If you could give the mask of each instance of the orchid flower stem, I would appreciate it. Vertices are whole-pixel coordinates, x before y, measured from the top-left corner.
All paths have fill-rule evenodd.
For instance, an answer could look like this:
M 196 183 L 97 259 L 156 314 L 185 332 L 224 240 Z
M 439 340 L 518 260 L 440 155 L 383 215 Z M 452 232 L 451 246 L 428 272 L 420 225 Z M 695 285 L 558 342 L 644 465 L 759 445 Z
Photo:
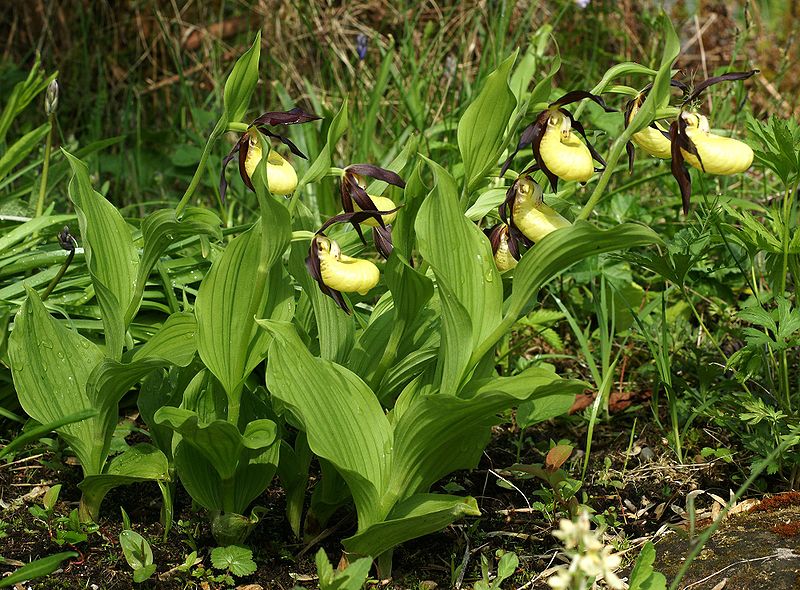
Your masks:
M 41 179 L 40 178 L 39 192 L 36 204 L 35 213 L 35 217 L 42 216 L 44 209 L 44 201 L 47 187 L 52 147 L 52 139 L 55 120 L 55 113 L 49 114 L 49 128 L 46 139 L 44 158 Z
M 612 175 L 615 171 L 615 167 L 625 148 L 626 144 L 632 135 L 629 131 L 633 128 L 629 128 L 613 143 L 607 162 L 607 164 L 592 194 L 580 213 L 576 220 L 586 220 L 591 214 L 603 195 Z
M 793 230 L 791 222 L 792 211 L 794 203 L 794 198 L 800 186 L 800 178 L 793 185 L 789 185 L 783 201 L 782 218 L 783 231 L 782 242 L 782 267 L 779 281 L 780 285 L 778 293 L 782 298 L 785 295 L 787 278 L 789 267 L 789 255 L 791 234 Z M 780 351 L 780 362 L 779 369 L 781 380 L 781 386 L 785 400 L 787 410 L 791 413 L 791 400 L 789 374 L 788 359 L 786 350 Z
M 69 253 L 66 259 L 57 273 L 50 282 L 41 296 L 42 301 L 46 300 L 65 274 L 73 259 L 76 251 L 73 248 Z
M 176 217 L 180 218 L 182 213 L 198 186 L 202 177 L 206 170 L 207 163 L 212 149 L 215 144 L 225 131 L 228 126 L 227 118 L 223 116 L 217 123 L 208 140 L 202 153 L 200 161 L 190 183 L 175 210 Z

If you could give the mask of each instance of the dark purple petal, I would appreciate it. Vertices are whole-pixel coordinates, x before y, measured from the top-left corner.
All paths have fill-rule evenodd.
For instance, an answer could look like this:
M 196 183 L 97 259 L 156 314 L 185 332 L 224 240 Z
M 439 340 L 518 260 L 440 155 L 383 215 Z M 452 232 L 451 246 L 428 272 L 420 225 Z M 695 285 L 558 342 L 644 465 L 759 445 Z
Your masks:
M 245 141 L 239 151 L 238 163 L 240 175 L 245 184 L 250 190 L 255 191 L 252 181 L 246 170 L 246 160 L 250 145 L 249 141 Z
M 685 100 L 684 104 L 691 102 L 697 99 L 704 90 L 713 85 L 725 81 L 732 81 L 748 79 L 760 71 L 755 69 L 747 72 L 730 72 L 722 75 L 709 78 L 697 84 Z
M 300 124 L 321 119 L 318 116 L 308 113 L 298 107 L 286 112 L 268 112 L 261 115 L 255 119 L 251 125 L 258 127 L 264 125 L 270 126 Z
M 396 173 L 371 164 L 354 164 L 346 167 L 345 171 L 360 175 L 368 176 L 375 179 L 389 183 L 400 188 L 405 188 L 405 181 Z
M 504 163 L 500 171 L 500 177 L 504 176 L 507 171 L 510 167 L 513 160 L 519 151 L 530 145 L 534 141 L 536 134 L 540 131 L 537 127 L 538 119 L 537 117 L 537 121 L 525 128 L 520 136 L 520 139 L 517 146 Z
M 558 107 L 562 107 L 575 102 L 585 99 L 590 99 L 600 106 L 607 112 L 616 112 L 616 109 L 607 106 L 603 99 L 599 96 L 586 91 L 576 90 L 567 93 L 560 98 L 549 105 L 550 108 Z
M 221 200 L 224 204 L 228 184 L 225 175 L 226 166 L 234 159 L 236 153 L 241 149 L 242 145 L 249 141 L 249 136 L 245 133 L 237 142 L 225 157 L 222 162 L 221 172 L 219 189 Z
M 388 260 L 393 250 L 393 246 L 391 232 L 391 226 L 388 225 L 384 228 L 374 227 L 372 232 L 375 245 L 378 252 L 384 259 Z
M 282 135 L 276 134 L 270 131 L 265 127 L 258 127 L 259 131 L 270 137 L 277 139 L 287 146 L 293 154 L 304 159 L 308 159 L 306 155 L 290 140 L 286 137 Z
M 679 126 L 680 116 L 679 121 L 675 121 L 670 125 L 671 147 L 671 168 L 672 174 L 678 183 L 681 194 L 683 209 L 683 214 L 688 214 L 691 195 L 691 178 L 688 170 L 684 163 L 684 158 L 681 149 L 679 138 L 680 131 Z
M 630 141 L 628 141 L 625 147 L 628 158 L 629 170 L 629 174 L 633 173 L 634 164 L 635 156 L 635 151 L 633 143 Z

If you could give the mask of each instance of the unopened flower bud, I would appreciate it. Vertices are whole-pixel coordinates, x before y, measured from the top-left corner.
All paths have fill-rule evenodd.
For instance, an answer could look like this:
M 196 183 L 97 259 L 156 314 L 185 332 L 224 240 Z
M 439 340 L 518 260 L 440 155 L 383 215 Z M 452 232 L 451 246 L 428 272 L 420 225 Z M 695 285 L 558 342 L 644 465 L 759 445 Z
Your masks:
M 49 117 L 55 114 L 58 105 L 59 87 L 57 80 L 54 79 L 47 87 L 45 95 L 45 111 L 47 116 Z

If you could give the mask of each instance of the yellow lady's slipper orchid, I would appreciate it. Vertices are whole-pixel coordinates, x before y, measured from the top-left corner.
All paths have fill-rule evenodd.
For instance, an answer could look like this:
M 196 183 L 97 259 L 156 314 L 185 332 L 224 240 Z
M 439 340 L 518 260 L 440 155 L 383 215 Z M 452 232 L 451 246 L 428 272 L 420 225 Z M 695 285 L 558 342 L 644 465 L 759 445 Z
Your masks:
M 516 197 L 513 201 L 512 208 L 512 218 L 515 226 L 521 231 L 524 236 L 533 242 L 539 241 L 545 236 L 554 231 L 572 225 L 569 221 L 543 202 L 543 193 L 541 187 L 528 178 L 520 178 L 516 184 Z
M 649 126 L 634 134 L 631 139 L 636 145 L 650 155 L 660 159 L 671 159 L 671 143 L 667 132 L 660 127 L 658 123 L 654 123 L 655 127 Z M 639 109 L 638 105 L 634 105 L 627 116 L 627 120 L 626 125 L 630 123 L 636 115 Z
M 694 167 L 711 174 L 722 175 L 730 175 L 743 172 L 749 168 L 752 163 L 754 155 L 753 150 L 746 144 L 734 138 L 721 136 L 711 133 L 708 120 L 704 115 L 684 112 L 680 114 L 686 125 L 684 132 L 695 148 L 697 155 L 685 149 L 681 149 L 684 160 Z
M 570 181 L 587 182 L 595 172 L 591 153 L 584 143 L 572 132 L 570 119 L 558 111 L 549 117 L 546 128 L 539 147 L 540 156 L 542 161 L 551 172 L 563 180 Z
M 380 274 L 376 265 L 369 261 L 348 256 L 342 253 L 337 242 L 327 239 L 320 239 L 318 243 L 321 275 L 323 282 L 330 288 L 342 292 L 356 292 L 364 296 L 378 284 Z
M 500 175 L 504 176 L 517 153 L 529 144 L 532 148 L 535 164 L 522 172 L 522 176 L 535 170 L 540 170 L 547 176 L 553 192 L 557 191 L 558 179 L 587 182 L 595 172 L 593 160 L 605 167 L 605 162 L 601 156 L 588 141 L 584 128 L 564 106 L 587 98 L 593 100 L 609 113 L 614 110 L 607 107 L 601 97 L 585 91 L 573 91 L 566 94 L 538 114 L 534 122 L 523 130 L 517 147 L 502 166 Z M 583 142 L 578 136 L 583 136 Z
M 341 293 L 357 293 L 365 295 L 378 284 L 380 273 L 376 265 L 369 261 L 348 256 L 342 253 L 338 243 L 321 233 L 317 233 L 312 241 L 306 264 L 311 275 L 317 282 L 322 292 L 334 299 L 341 308 L 349 314 L 350 311 Z
M 706 117 L 695 112 L 701 94 L 712 85 L 725 81 L 744 80 L 754 75 L 758 69 L 745 72 L 731 72 L 718 76 L 712 77 L 695 84 L 691 90 L 684 84 L 673 81 L 672 85 L 681 88 L 684 94 L 680 115 L 670 124 L 669 133 L 671 152 L 671 171 L 679 186 L 684 214 L 688 213 L 692 189 L 692 181 L 685 162 L 707 173 L 726 175 L 743 172 L 752 164 L 753 152 L 749 146 L 735 139 L 712 134 Z
M 372 227 L 373 240 L 379 253 L 383 258 L 388 259 L 393 248 L 391 240 L 391 224 L 396 218 L 398 208 L 390 197 L 367 195 L 365 176 L 371 177 L 399 188 L 405 188 L 405 182 L 397 173 L 369 164 L 354 164 L 344 168 L 340 185 L 340 193 L 343 213 L 332 218 L 329 222 L 347 221 L 351 224 L 364 244 L 367 244 L 361 226 L 361 224 Z
M 267 159 L 267 184 L 270 193 L 274 195 L 287 195 L 292 193 L 298 185 L 297 175 L 292 165 L 275 150 L 270 150 Z M 248 176 L 251 180 L 256 168 L 262 157 L 262 150 L 257 138 L 251 138 L 245 161 L 245 169 Z
M 227 189 L 225 170 L 228 164 L 238 154 L 240 176 L 247 187 L 251 190 L 255 190 L 251 178 L 263 155 L 259 139 L 259 132 L 267 136 L 278 140 L 288 147 L 294 155 L 306 159 L 305 155 L 285 136 L 270 131 L 269 127 L 305 123 L 320 118 L 305 112 L 298 107 L 287 112 L 267 112 L 255 119 L 223 160 L 219 189 L 221 198 L 224 202 Z M 276 195 L 286 195 L 292 193 L 297 185 L 297 175 L 290 163 L 274 150 L 270 150 L 267 161 L 267 183 L 269 191 Z
M 485 230 L 488 235 L 492 249 L 494 261 L 496 266 L 500 272 L 505 272 L 517 266 L 520 255 L 518 247 L 517 241 L 509 236 L 510 227 L 504 223 L 499 223 L 489 230 Z

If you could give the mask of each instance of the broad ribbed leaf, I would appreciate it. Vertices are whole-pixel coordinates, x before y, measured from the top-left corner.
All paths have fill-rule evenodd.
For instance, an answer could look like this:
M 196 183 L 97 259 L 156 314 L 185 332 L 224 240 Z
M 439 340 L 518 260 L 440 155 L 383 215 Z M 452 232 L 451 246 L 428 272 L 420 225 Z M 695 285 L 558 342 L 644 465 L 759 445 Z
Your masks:
M 477 394 L 468 399 L 438 394 L 424 395 L 416 398 L 395 423 L 395 454 L 390 491 L 402 499 L 413 493 L 427 491 L 432 484 L 455 470 L 474 468 L 489 440 L 492 426 L 503 421 L 499 414 L 528 399 L 544 397 L 556 392 L 564 391 L 573 396 L 583 388 L 583 383 L 564 380 L 548 371 L 534 370 L 519 378 L 497 378 L 486 381 Z
M 291 324 L 279 322 L 259 321 L 260 325 L 274 335 L 267 367 L 267 385 L 274 398 L 278 399 L 303 425 L 311 450 L 317 455 L 331 462 L 347 482 L 355 501 L 359 516 L 359 527 L 364 527 L 382 518 L 380 498 L 388 480 L 392 453 L 392 436 L 390 426 L 374 393 L 354 374 L 340 365 L 312 356 L 302 342 Z
M 147 216 L 142 222 L 141 226 L 143 241 L 143 249 L 141 261 L 138 268 L 136 283 L 136 291 L 128 307 L 126 315 L 126 324 L 131 321 L 139 307 L 149 274 L 165 250 L 171 243 L 191 236 L 208 235 L 219 241 L 222 237 L 219 218 L 214 212 L 208 209 L 193 207 L 188 207 L 184 211 L 180 220 L 177 219 L 174 209 L 166 209 L 157 211 Z
M 438 287 L 442 313 L 441 328 L 441 346 L 437 368 L 437 381 L 440 385 L 441 394 L 453 395 L 457 393 L 463 377 L 468 369 L 472 351 L 472 339 L 473 328 L 471 318 L 466 310 L 448 288 L 446 283 L 440 282 Z
M 657 110 L 669 104 L 671 93 L 672 66 L 680 51 L 680 42 L 668 15 L 661 14 L 664 45 L 661 61 L 651 89 L 648 94 L 646 99 L 627 127 L 626 132 L 632 135 L 648 126 L 655 118 Z
M 420 313 L 433 294 L 433 284 L 430 279 L 412 268 L 400 258 L 395 250 L 385 265 L 384 279 L 391 293 L 385 294 L 373 310 L 367 328 L 360 333 L 353 353 L 348 363 L 349 368 L 372 384 L 374 375 L 376 379 L 382 379 L 383 375 L 396 361 L 402 344 L 414 338 L 414 332 L 421 317 Z
M 496 165 L 504 144 L 504 136 L 511 116 L 517 103 L 516 99 L 508 84 L 509 74 L 517 56 L 516 50 L 493 72 L 488 77 L 482 90 L 476 98 L 468 107 L 458 124 L 457 139 L 465 170 L 465 186 L 468 193 L 482 180 L 485 173 Z
M 181 435 L 183 440 L 201 453 L 215 468 L 223 480 L 232 478 L 246 449 L 257 451 L 267 448 L 275 443 L 277 431 L 275 423 L 266 419 L 256 420 L 249 423 L 242 435 L 236 426 L 224 420 L 215 420 L 209 423 L 202 423 L 195 412 L 181 408 L 165 407 L 155 412 L 155 421 L 171 428 Z
M 392 231 L 394 249 L 404 260 L 409 261 L 415 248 L 415 223 L 418 212 L 429 190 L 425 185 L 421 177 L 421 170 L 422 164 L 418 163 L 407 180 L 404 196 L 405 201 L 403 207 L 399 212 Z
M 118 404 L 125 393 L 133 386 L 154 370 L 169 365 L 168 361 L 161 358 L 146 358 L 129 363 L 121 363 L 112 359 L 106 358 L 94 368 L 86 383 L 86 395 L 92 406 L 98 410 L 98 416 L 92 420 L 96 427 L 94 444 L 102 443 L 101 456 L 104 462 L 108 454 L 115 427 L 119 419 L 118 414 Z
M 534 303 L 539 289 L 550 280 L 577 262 L 598 254 L 661 242 L 659 236 L 651 229 L 643 225 L 628 223 L 605 230 L 597 229 L 588 222 L 580 221 L 569 227 L 557 230 L 546 236 L 524 255 L 515 270 L 511 295 L 507 303 L 507 315 L 515 321 L 527 307 Z
M 139 257 L 132 239 L 131 229 L 114 206 L 92 188 L 87 166 L 79 159 L 62 150 L 70 164 L 73 174 L 69 186 L 69 195 L 76 208 L 81 232 L 81 244 L 84 248 L 85 257 L 99 303 L 103 309 L 103 318 L 106 340 L 106 353 L 117 360 L 121 356 L 125 331 L 124 313 L 133 298 Z M 110 313 L 116 309 L 119 313 Z
M 224 102 L 225 114 L 228 121 L 237 122 L 242 120 L 248 108 L 253 93 L 258 81 L 261 35 L 259 30 L 252 45 L 237 61 L 227 79 L 224 88 Z
M 28 296 L 16 316 L 14 329 L 9 339 L 8 351 L 14 383 L 20 403 L 27 414 L 42 424 L 56 423 L 81 411 L 98 411 L 86 391 L 86 386 L 92 372 L 105 358 L 97 346 L 76 332 L 68 329 L 53 319 L 45 308 L 36 292 L 26 287 Z M 86 475 L 100 473 L 105 459 L 101 429 L 102 416 L 60 426 L 57 431 L 71 447 L 80 461 Z
M 300 537 L 302 514 L 305 501 L 309 475 L 309 468 L 314 455 L 308 446 L 306 434 L 301 432 L 297 436 L 294 448 L 287 441 L 281 441 L 280 450 L 280 459 L 277 472 L 286 494 L 286 515 L 295 537 Z
M 343 540 L 343 545 L 348 552 L 364 555 L 379 555 L 406 541 L 439 531 L 465 516 L 481 516 L 475 498 L 435 494 L 416 494 L 395 506 L 387 520 L 373 525 L 353 536 Z
M 254 317 L 271 317 L 266 307 L 270 297 L 270 290 L 266 288 L 267 275 L 263 273 L 275 259 L 265 258 L 262 249 L 262 224 L 256 224 L 251 229 L 234 239 L 215 262 L 201 284 L 195 303 L 195 314 L 198 322 L 197 346 L 201 359 L 221 383 L 229 397 L 238 395 L 242 383 L 257 362 L 264 358 L 268 342 L 256 327 Z M 272 256 L 280 257 L 284 248 L 272 251 Z M 283 234 L 276 223 L 271 231 Z M 289 232 L 287 220 L 285 232 Z
M 102 501 L 109 491 L 116 487 L 144 481 L 169 481 L 169 466 L 166 456 L 159 450 L 149 444 L 142 443 L 128 449 L 110 462 L 104 473 L 95 475 L 87 476 L 78 486 L 83 491 L 82 506 L 87 509 L 92 520 L 97 519 Z
M 223 511 L 236 514 L 242 514 L 254 499 L 263 493 L 273 479 L 279 457 L 279 445 L 275 444 L 259 451 L 246 451 L 239 457 L 235 471 L 229 480 L 224 481 L 213 463 L 201 451 L 182 440 L 177 446 L 175 453 L 175 463 L 177 472 L 182 484 L 194 501 L 212 511 Z
M 446 392 L 453 393 L 468 367 L 465 361 L 456 362 L 452 355 L 457 354 L 459 359 L 464 356 L 464 348 L 471 353 L 476 344 L 484 339 L 500 322 L 503 294 L 502 281 L 495 265 L 488 240 L 478 228 L 465 217 L 458 204 L 456 188 L 452 177 L 437 164 L 428 160 L 437 183 L 421 207 L 416 222 L 417 240 L 420 253 L 431 266 L 438 282 L 443 303 L 443 331 L 447 336 L 447 352 L 440 357 L 441 374 L 445 363 L 449 363 Z M 470 321 L 471 330 L 467 330 L 462 313 L 455 312 L 455 302 L 461 305 Z M 455 299 L 445 306 L 444 297 Z
M 472 221 L 477 221 L 481 219 L 491 211 L 500 206 L 506 198 L 507 188 L 491 188 L 480 194 L 475 202 L 469 208 L 464 215 Z
M 178 312 L 169 316 L 162 326 L 146 343 L 132 351 L 132 361 L 138 361 L 150 358 L 159 358 L 164 359 L 177 366 L 185 367 L 191 362 L 197 350 L 196 339 L 197 326 L 194 315 L 190 313 Z
M 348 103 L 346 99 L 331 122 L 327 134 L 327 141 L 312 164 L 300 180 L 296 190 L 300 190 L 306 185 L 317 181 L 323 178 L 328 172 L 333 163 L 333 155 L 336 145 L 346 131 L 348 126 Z

